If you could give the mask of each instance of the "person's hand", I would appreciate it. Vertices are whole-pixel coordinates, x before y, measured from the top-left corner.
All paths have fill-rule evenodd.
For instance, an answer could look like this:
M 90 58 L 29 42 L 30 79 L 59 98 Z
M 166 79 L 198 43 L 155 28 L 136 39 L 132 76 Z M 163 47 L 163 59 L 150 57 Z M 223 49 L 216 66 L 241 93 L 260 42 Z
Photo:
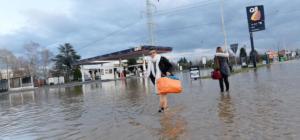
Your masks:
M 170 72 L 166 72 L 166 75 L 169 76 L 172 74 Z

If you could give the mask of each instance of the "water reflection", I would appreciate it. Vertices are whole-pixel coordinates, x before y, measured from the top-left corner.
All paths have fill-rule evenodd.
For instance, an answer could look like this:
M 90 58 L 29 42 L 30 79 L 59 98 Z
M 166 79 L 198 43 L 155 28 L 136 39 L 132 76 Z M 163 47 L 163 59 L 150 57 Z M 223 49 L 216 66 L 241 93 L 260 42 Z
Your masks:
M 259 77 L 256 67 L 254 70 L 253 68 L 254 80 L 257 81 Z
M 223 138 L 224 139 L 228 139 L 228 136 L 229 137 L 231 137 L 234 135 L 233 132 L 234 129 L 238 129 L 234 127 L 234 109 L 234 105 L 231 99 L 231 97 L 229 93 L 221 93 L 219 102 L 218 107 L 218 116 L 222 124 L 221 126 L 223 126 L 221 131 L 221 135 Z
M 227 123 L 233 123 L 234 113 L 233 103 L 232 103 L 230 94 L 222 94 L 224 93 L 220 94 L 220 101 L 218 105 L 218 109 L 219 117 L 222 121 L 222 122 Z
M 165 113 L 161 115 L 160 120 L 160 124 L 161 128 L 159 130 L 160 140 L 165 140 L 165 139 L 169 140 L 173 140 L 182 139 L 182 135 L 183 137 L 186 131 L 187 123 L 185 119 L 180 115 L 181 111 L 181 109 L 178 109 L 174 108 L 176 109 L 166 111 Z
M 11 94 L 7 95 L 9 96 L 9 102 L 11 106 L 20 105 L 25 103 L 23 102 L 27 103 L 25 102 L 35 102 L 35 93 L 32 91 L 28 91 L 30 92 L 25 92 L 13 94 Z
M 271 71 L 271 65 L 269 64 L 266 66 L 267 70 L 267 71 Z

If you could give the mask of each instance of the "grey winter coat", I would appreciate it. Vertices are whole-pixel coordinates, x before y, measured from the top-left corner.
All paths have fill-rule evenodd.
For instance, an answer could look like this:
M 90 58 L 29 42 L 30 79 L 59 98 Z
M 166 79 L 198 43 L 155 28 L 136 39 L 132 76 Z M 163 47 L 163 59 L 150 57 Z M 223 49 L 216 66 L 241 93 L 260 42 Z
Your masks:
M 215 56 L 214 61 L 215 65 L 215 69 L 221 70 L 219 71 L 224 75 L 228 76 L 230 75 L 230 71 L 228 59 L 227 57 L 217 56 Z

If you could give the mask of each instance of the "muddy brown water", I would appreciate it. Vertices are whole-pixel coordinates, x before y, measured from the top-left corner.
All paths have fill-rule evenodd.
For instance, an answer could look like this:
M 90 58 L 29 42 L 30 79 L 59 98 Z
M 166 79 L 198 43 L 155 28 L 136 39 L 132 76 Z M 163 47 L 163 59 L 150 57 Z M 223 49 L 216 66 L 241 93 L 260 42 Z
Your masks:
M 183 80 L 184 90 L 182 94 L 169 96 L 170 109 L 163 113 L 157 113 L 158 107 L 158 97 L 153 92 L 153 87 L 149 81 L 142 78 L 129 80 L 87 84 L 70 88 L 63 88 L 41 89 L 15 94 L 0 96 L 0 139 L 6 140 L 57 139 L 75 139 L 128 140 L 198 140 L 202 139 L 207 140 L 282 140 L 300 140 L 300 64 L 298 60 L 270 66 L 246 73 L 241 73 L 230 77 L 231 89 L 229 93 L 220 94 L 217 81 L 209 80 L 190 80 L 188 72 L 176 74 Z

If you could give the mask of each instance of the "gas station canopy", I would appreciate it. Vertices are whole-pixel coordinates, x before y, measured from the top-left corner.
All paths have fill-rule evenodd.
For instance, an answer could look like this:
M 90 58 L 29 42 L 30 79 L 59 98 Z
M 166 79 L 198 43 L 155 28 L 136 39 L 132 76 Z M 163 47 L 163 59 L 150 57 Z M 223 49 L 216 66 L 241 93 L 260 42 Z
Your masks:
M 122 60 L 127 59 L 140 57 L 148 55 L 149 51 L 154 48 L 156 49 L 159 54 L 163 53 L 167 53 L 172 51 L 172 49 L 171 47 L 153 46 L 148 45 L 144 45 L 144 46 L 137 47 L 111 53 L 94 57 L 83 59 L 75 63 L 74 65 L 80 65 L 95 64 L 99 64 L 108 63 L 104 61 L 109 61 Z

